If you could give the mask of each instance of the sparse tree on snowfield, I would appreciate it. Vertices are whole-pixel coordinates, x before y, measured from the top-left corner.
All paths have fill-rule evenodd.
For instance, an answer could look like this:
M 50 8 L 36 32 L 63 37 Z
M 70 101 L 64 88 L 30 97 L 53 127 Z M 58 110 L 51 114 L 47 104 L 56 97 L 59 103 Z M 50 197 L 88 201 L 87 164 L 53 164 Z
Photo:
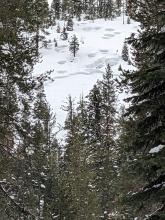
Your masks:
M 118 71 L 122 71 L 122 68 L 121 63 L 118 68 Z
M 126 42 L 124 42 L 124 45 L 122 51 L 122 59 L 127 62 L 129 59 L 128 46 Z
M 58 32 L 56 33 L 60 33 L 61 29 L 59 23 L 58 23 L 56 31 Z
M 76 54 L 79 49 L 79 45 L 78 38 L 77 39 L 76 35 L 74 35 L 71 40 L 69 47 L 70 52 L 72 53 L 75 58 L 75 56 Z
M 54 37 L 54 46 L 57 47 L 58 46 L 57 41 Z
M 128 17 L 127 20 L 127 24 L 130 24 L 131 22 L 130 17 Z

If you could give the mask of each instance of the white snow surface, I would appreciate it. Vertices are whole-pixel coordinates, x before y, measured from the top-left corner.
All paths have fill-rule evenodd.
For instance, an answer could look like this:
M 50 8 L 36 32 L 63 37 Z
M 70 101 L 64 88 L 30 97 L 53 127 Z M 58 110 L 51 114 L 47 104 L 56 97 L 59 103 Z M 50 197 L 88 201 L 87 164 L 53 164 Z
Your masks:
M 51 40 L 47 48 L 42 48 L 41 50 L 42 62 L 37 64 L 34 71 L 35 74 L 40 74 L 48 70 L 55 70 L 51 75 L 54 80 L 53 82 L 46 82 L 45 87 L 47 99 L 56 115 L 57 125 L 59 124 L 63 125 L 67 113 L 61 109 L 61 105 L 65 105 L 68 95 L 70 95 L 78 100 L 81 95 L 86 96 L 98 79 L 101 79 L 103 74 L 105 71 L 106 64 L 110 63 L 115 78 L 121 73 L 118 70 L 119 65 L 121 64 L 123 68 L 129 69 L 134 67 L 128 65 L 128 64 L 121 59 L 121 52 L 125 38 L 129 37 L 131 33 L 137 33 L 138 23 L 131 21 L 131 24 L 126 24 L 126 17 L 124 25 L 122 21 L 122 17 L 118 17 L 117 19 L 111 20 L 98 19 L 93 21 L 87 20 L 78 21 L 74 20 L 74 31 L 69 31 L 68 40 L 64 41 L 60 39 L 60 33 L 56 33 L 57 26 L 52 27 L 47 31 L 51 34 L 47 36 L 47 40 Z M 79 43 L 79 51 L 74 59 L 69 50 L 69 41 L 74 34 L 78 37 Z M 58 21 L 62 30 L 65 21 Z M 54 37 L 57 41 L 58 46 L 54 48 Z M 122 102 L 124 94 L 119 97 L 119 102 Z
M 48 0 L 49 5 L 51 5 L 52 1 L 53 0 Z
M 149 153 L 152 154 L 160 152 L 165 146 L 165 145 L 159 145 L 155 147 L 151 149 L 150 149 Z

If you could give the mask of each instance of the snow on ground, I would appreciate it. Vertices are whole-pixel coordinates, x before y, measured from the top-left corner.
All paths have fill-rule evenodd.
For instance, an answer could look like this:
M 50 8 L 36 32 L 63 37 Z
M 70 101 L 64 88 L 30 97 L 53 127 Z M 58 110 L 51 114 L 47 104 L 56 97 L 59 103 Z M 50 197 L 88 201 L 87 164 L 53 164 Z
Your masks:
M 98 19 L 94 21 L 88 21 L 84 20 L 80 21 L 74 21 L 74 31 L 70 31 L 68 41 L 64 41 L 60 39 L 60 34 L 56 32 L 56 26 L 48 30 L 51 33 L 46 38 L 52 42 L 48 45 L 48 49 L 43 48 L 41 49 L 42 63 L 38 63 L 35 68 L 35 73 L 39 74 L 49 70 L 55 70 L 52 74 L 53 82 L 47 82 L 45 87 L 47 98 L 53 109 L 56 114 L 57 124 L 63 124 L 66 114 L 60 107 L 66 102 L 68 95 L 70 95 L 79 99 L 80 95 L 86 96 L 97 80 L 102 78 L 102 75 L 105 71 L 106 64 L 110 63 L 115 77 L 119 74 L 118 69 L 119 65 L 121 64 L 123 68 L 128 68 L 128 64 L 121 60 L 121 52 L 125 38 L 130 36 L 131 33 L 137 33 L 138 23 L 134 22 L 130 24 L 123 24 L 122 17 L 119 17 L 112 21 L 110 20 Z M 77 36 L 80 44 L 78 53 L 74 59 L 69 50 L 69 42 L 74 33 Z M 58 46 L 54 48 L 54 37 L 57 41 Z M 60 21 L 61 30 L 63 27 L 65 22 Z M 124 97 L 120 97 L 121 100 Z

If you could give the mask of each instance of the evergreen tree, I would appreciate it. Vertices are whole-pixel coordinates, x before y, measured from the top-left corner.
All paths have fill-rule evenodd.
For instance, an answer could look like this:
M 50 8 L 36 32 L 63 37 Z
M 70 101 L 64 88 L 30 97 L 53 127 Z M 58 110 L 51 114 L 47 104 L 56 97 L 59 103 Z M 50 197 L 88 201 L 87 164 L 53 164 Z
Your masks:
M 60 27 L 59 23 L 58 23 L 56 31 L 58 32 L 56 33 L 60 33 L 61 30 Z
M 131 116 L 127 117 L 125 115 L 126 111 L 124 106 L 122 106 L 120 110 L 120 113 L 118 119 L 117 127 L 117 131 L 118 137 L 116 143 L 116 158 L 117 172 L 117 176 L 115 180 L 116 188 L 115 193 L 115 197 L 114 206 L 116 211 L 115 212 L 115 217 L 118 219 L 134 219 L 141 204 L 137 203 L 131 204 L 133 206 L 129 206 L 126 202 L 125 195 L 131 190 L 135 190 L 144 183 L 144 182 L 143 178 L 138 175 L 142 172 L 141 171 L 142 167 L 140 167 L 139 166 L 139 162 L 140 160 L 141 154 L 137 155 L 134 154 L 134 150 L 130 147 L 132 144 L 135 137 L 135 132 L 136 123 L 135 119 Z M 138 165 L 139 169 L 134 169 Z M 135 161 L 138 161 L 136 165 Z
M 53 16 L 55 19 L 60 19 L 61 11 L 61 4 L 60 0 L 53 0 L 51 4 L 51 8 Z
M 128 47 L 126 42 L 125 41 L 123 46 L 122 53 L 122 59 L 127 62 L 129 58 Z
M 114 7 L 114 2 L 111 0 L 106 0 L 108 1 L 103 1 L 103 13 L 102 17 L 106 19 L 111 18 L 111 20 L 114 16 L 114 10 L 115 12 Z
M 72 18 L 68 18 L 67 24 L 66 27 L 67 31 L 73 31 L 73 22 Z
M 45 29 L 49 23 L 49 9 L 47 0 L 36 0 L 34 1 L 28 1 L 30 2 L 26 3 L 25 8 L 22 9 L 25 10 L 27 14 L 28 20 L 30 22 L 30 26 L 29 26 L 32 32 L 35 33 L 34 40 L 34 41 L 36 45 L 36 54 L 38 57 L 39 53 L 39 42 L 43 40 L 44 38 L 44 36 L 40 34 L 42 33 L 46 34 Z
M 39 218 L 47 219 L 51 218 L 54 213 L 54 209 L 55 203 L 57 206 L 57 197 L 53 198 L 54 195 L 58 195 L 57 191 L 55 191 L 58 187 L 57 183 L 58 183 L 57 179 L 58 171 L 58 145 L 54 135 L 52 131 L 55 121 L 55 119 L 50 110 L 50 108 L 47 103 L 45 97 L 43 90 L 39 91 L 35 105 L 34 114 L 34 118 L 36 118 L 36 124 L 34 125 L 33 138 L 34 152 L 31 157 L 32 165 L 32 169 L 34 181 L 38 186 L 38 190 L 37 197 L 39 206 L 38 209 L 39 210 L 38 214 Z M 56 187 L 54 190 L 52 186 Z
M 89 101 L 88 108 L 89 125 L 91 129 L 90 131 L 91 141 L 92 142 L 93 142 L 92 139 L 96 141 L 94 142 L 100 141 L 100 135 L 101 127 L 100 129 L 101 123 L 100 125 L 101 115 L 101 103 L 102 99 L 98 85 L 94 85 L 93 89 L 92 89 L 87 97 Z
M 94 20 L 94 18 L 98 17 L 97 16 L 97 5 L 96 5 L 94 0 L 90 0 L 88 1 L 87 2 L 86 17 L 87 19 Z
M 72 53 L 74 57 L 75 57 L 78 50 L 79 50 L 79 46 L 78 39 L 76 36 L 77 35 L 74 35 L 71 40 L 69 47 L 70 52 Z
M 54 209 L 53 205 L 57 204 L 55 199 L 53 199 L 53 194 L 57 195 L 57 186 L 56 174 L 58 173 L 57 158 L 57 143 L 52 133 L 52 127 L 54 123 L 54 119 L 51 114 L 50 110 L 46 103 L 44 95 L 42 91 L 39 91 L 35 104 L 34 115 L 34 123 L 33 128 L 31 124 L 31 120 L 28 116 L 32 116 L 28 110 L 28 102 L 25 106 L 27 107 L 22 111 L 24 112 L 23 116 L 22 123 L 23 132 L 20 133 L 21 142 L 19 143 L 19 147 L 16 155 L 19 159 L 13 166 L 12 180 L 13 184 L 12 184 L 11 188 L 15 203 L 21 205 L 24 209 L 29 210 L 33 215 L 33 219 L 38 218 L 42 219 L 51 218 L 52 214 L 54 213 Z M 20 215 L 17 219 L 21 219 L 22 215 Z M 52 190 L 52 185 L 56 188 Z M 56 166 L 53 165 L 55 160 Z
M 130 18 L 129 16 L 127 19 L 127 24 L 130 24 L 131 23 Z
M 122 68 L 121 63 L 118 68 L 118 71 L 122 71 Z
M 121 13 L 122 1 L 120 0 L 116 0 L 117 14 L 120 15 Z
M 69 104 L 67 108 L 68 116 L 65 125 L 65 129 L 67 129 L 67 139 L 65 147 L 64 162 L 63 177 L 62 179 L 64 184 L 63 189 L 65 196 L 66 204 L 65 210 L 63 210 L 63 216 L 68 219 L 94 219 L 98 218 L 99 214 L 99 207 L 97 193 L 92 185 L 93 174 L 90 170 L 89 162 L 88 160 L 90 152 L 86 143 L 86 139 L 85 134 L 83 130 L 84 118 L 84 108 L 82 107 L 83 103 L 81 101 L 81 107 L 79 107 L 79 114 L 77 115 L 73 107 L 72 101 L 70 96 L 69 98 Z
M 101 105 L 101 115 L 102 117 L 100 122 L 101 124 L 101 141 L 99 151 L 98 150 L 99 165 L 97 173 L 98 173 L 97 186 L 99 190 L 100 194 L 101 203 L 102 211 L 104 218 L 102 219 L 108 219 L 111 212 L 113 212 L 113 201 L 115 198 L 115 184 L 117 172 L 116 171 L 115 157 L 116 153 L 115 146 L 115 117 L 116 113 L 115 106 L 116 99 L 113 79 L 112 78 L 112 73 L 109 63 L 106 68 L 106 72 L 103 76 L 103 80 L 102 80 L 98 82 L 98 86 L 99 86 L 102 98 Z
M 0 115 L 1 123 L 1 133 L 0 137 L 1 153 L 0 165 L 2 168 L 0 174 L 0 193 L 1 215 L 2 219 L 35 219 L 38 206 L 38 203 L 36 206 L 36 196 L 39 190 L 34 187 L 35 183 L 32 183 L 32 172 L 31 167 L 30 154 L 34 151 L 34 147 L 33 130 L 34 123 L 33 118 L 33 109 L 36 92 L 38 88 L 43 82 L 40 81 L 42 77 L 36 78 L 32 76 L 32 70 L 37 60 L 36 53 L 36 46 L 32 38 L 35 31 L 32 26 L 32 22 L 35 25 L 31 16 L 33 5 L 31 1 L 26 2 L 24 1 L 3 1 L 0 11 L 0 19 L 1 23 L 0 34 L 0 48 L 1 52 L 0 61 L 0 98 L 2 102 L 0 103 L 2 111 Z
M 55 15 L 53 9 L 50 8 L 49 10 L 48 17 L 48 25 L 46 26 L 55 26 L 56 24 Z
M 164 56 L 165 52 L 164 47 L 164 38 L 165 34 L 163 29 L 164 25 L 164 10 L 163 12 L 164 5 L 164 1 L 156 1 L 144 1 L 132 2 L 131 16 L 141 23 L 142 30 L 136 39 L 130 39 L 130 41 L 134 47 L 135 63 L 138 69 L 139 70 L 126 74 L 127 82 L 131 89 L 132 97 L 130 98 L 132 105 L 127 112 L 129 115 L 133 115 L 136 120 L 135 137 L 132 146 L 137 155 L 141 154 L 141 159 L 139 159 L 137 169 L 141 167 L 141 173 L 143 176 L 144 183 L 141 188 L 137 187 L 136 193 L 129 196 L 131 201 L 139 201 L 140 205 L 140 209 L 137 213 L 137 215 L 147 219 L 164 219 L 164 184 L 163 186 L 165 172 L 164 161 L 164 135 L 165 137 L 164 128 L 164 84 L 165 86 L 164 77 Z M 133 164 L 137 164 L 135 160 Z

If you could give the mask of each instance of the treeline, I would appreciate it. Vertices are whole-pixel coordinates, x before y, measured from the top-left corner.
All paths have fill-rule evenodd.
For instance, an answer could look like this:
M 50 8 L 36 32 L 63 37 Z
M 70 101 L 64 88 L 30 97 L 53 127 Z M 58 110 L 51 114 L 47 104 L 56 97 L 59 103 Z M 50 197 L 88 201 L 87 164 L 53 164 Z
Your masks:
M 42 33 L 48 25 L 50 15 L 47 2 L 43 0 L 30 1 L 18 0 L 2 0 L 0 12 L 0 154 L 0 220 L 42 220 L 56 219 L 61 220 L 97 220 L 101 219 L 108 220 L 127 219 L 146 220 L 165 219 L 165 202 L 165 100 L 165 32 L 164 28 L 165 22 L 165 5 L 163 0 L 133 1 L 127 2 L 128 13 L 132 18 L 141 23 L 141 30 L 137 36 L 132 35 L 127 41 L 133 48 L 133 61 L 137 68 L 137 71 L 122 71 L 120 78 L 115 80 L 110 65 L 107 65 L 103 79 L 98 81 L 92 88 L 87 97 L 81 97 L 78 103 L 74 103 L 71 97 L 68 98 L 68 103 L 66 107 L 67 117 L 65 124 L 66 137 L 65 143 L 61 146 L 56 139 L 54 132 L 55 118 L 45 97 L 43 84 L 49 77 L 49 72 L 39 76 L 32 76 L 34 66 L 39 60 L 38 42 L 43 40 Z M 128 92 L 131 97 L 126 100 L 130 106 L 126 110 L 124 107 L 118 108 L 117 90 Z M 70 0 L 67 10 L 74 10 Z
M 117 1 L 111 0 L 61 0 L 53 0 L 51 6 L 50 15 L 51 13 L 52 19 L 52 20 L 57 19 L 65 19 L 69 16 L 70 17 L 75 17 L 80 20 L 83 14 L 87 20 L 88 19 L 93 19 L 91 20 L 98 18 L 111 19 L 115 17 L 117 16 L 115 15 L 120 15 L 122 11 L 127 11 L 127 0 L 122 2 L 121 0 L 115 0 Z

